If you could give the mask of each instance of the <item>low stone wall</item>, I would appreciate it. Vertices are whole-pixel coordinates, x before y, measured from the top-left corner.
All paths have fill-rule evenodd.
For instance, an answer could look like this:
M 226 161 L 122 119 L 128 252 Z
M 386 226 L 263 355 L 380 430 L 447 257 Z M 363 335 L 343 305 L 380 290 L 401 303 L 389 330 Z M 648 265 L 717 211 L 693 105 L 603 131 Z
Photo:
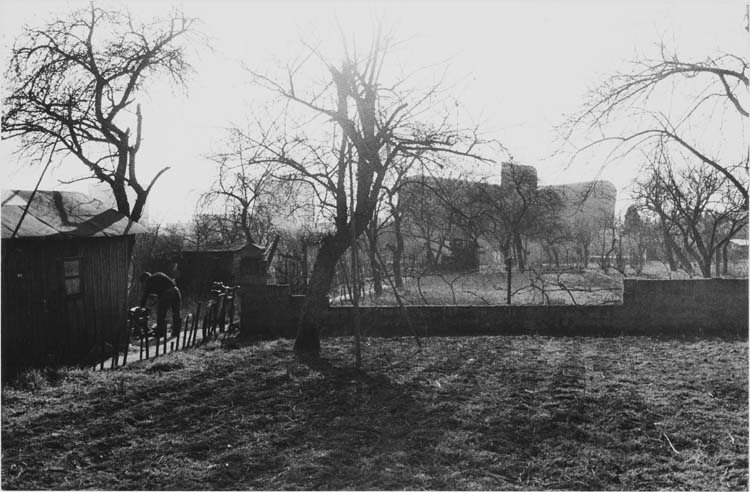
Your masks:
M 372 336 L 407 336 L 415 334 L 422 336 L 519 335 L 567 336 L 695 336 L 748 338 L 748 279 L 667 280 L 659 281 L 625 279 L 623 304 L 590 306 L 540 306 L 534 305 L 452 306 L 362 307 L 360 311 L 363 335 Z M 244 321 L 247 314 L 243 299 L 243 325 L 245 332 L 268 337 L 293 337 L 303 297 L 284 295 L 285 291 L 277 286 L 258 286 L 268 288 L 268 293 L 257 296 L 259 309 L 253 320 Z M 330 307 L 326 314 L 322 336 L 342 336 L 352 334 L 354 307 Z
M 241 333 L 267 338 L 290 337 L 294 331 L 290 331 L 300 311 L 301 303 L 298 307 L 293 304 L 289 285 L 278 285 L 246 284 L 239 289 L 241 301 L 240 328 Z
M 693 279 L 689 280 L 628 280 L 624 281 L 623 306 L 637 317 L 644 326 L 669 327 L 687 327 L 694 331 L 698 330 L 710 334 L 720 335 L 725 332 L 731 335 L 737 334 L 747 338 L 748 324 L 748 279 Z

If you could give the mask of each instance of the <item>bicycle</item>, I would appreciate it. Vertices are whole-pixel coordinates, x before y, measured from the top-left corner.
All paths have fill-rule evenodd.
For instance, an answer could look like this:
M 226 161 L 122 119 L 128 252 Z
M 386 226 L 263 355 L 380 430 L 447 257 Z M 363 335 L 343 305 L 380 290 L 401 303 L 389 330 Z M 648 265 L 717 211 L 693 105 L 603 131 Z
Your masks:
M 217 298 L 209 304 L 209 332 L 215 334 L 217 326 L 220 333 L 231 330 L 234 321 L 235 307 L 235 301 L 236 289 L 240 286 L 228 286 L 220 282 L 213 282 L 210 292 Z M 227 328 L 227 321 L 229 326 Z

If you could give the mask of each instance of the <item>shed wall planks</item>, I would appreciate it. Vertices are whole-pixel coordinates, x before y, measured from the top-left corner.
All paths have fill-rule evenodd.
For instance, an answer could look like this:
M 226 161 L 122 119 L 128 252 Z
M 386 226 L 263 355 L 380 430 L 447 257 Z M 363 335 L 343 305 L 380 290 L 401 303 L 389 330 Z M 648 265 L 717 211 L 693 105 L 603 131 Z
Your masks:
M 2 363 L 4 368 L 19 366 L 65 363 L 73 364 L 86 362 L 87 357 L 98 356 L 102 340 L 112 344 L 126 323 L 127 305 L 128 237 L 98 237 L 55 240 L 31 239 L 3 240 L 2 271 Z M 82 293 L 77 296 L 67 296 L 64 289 L 63 260 L 67 257 L 81 257 Z

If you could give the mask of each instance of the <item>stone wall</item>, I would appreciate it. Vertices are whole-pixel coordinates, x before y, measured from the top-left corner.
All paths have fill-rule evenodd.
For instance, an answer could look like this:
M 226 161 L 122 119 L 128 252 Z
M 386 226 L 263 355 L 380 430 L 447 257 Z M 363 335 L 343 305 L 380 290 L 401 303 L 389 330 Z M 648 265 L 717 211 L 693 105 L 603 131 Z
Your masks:
M 724 331 L 739 331 L 747 338 L 748 320 L 748 279 L 712 279 L 668 280 L 625 280 L 623 287 L 623 305 L 642 325 L 661 327 L 684 326 L 696 330 L 702 329 L 706 333 L 718 334 Z
M 710 336 L 747 339 L 748 323 L 748 279 L 708 279 L 704 280 L 624 280 L 624 300 L 622 304 L 591 306 L 538 306 L 534 305 L 514 306 L 499 305 L 487 306 L 410 306 L 403 308 L 397 306 L 360 308 L 363 335 L 369 336 L 411 336 L 530 335 L 555 336 Z M 250 293 L 243 290 L 243 329 L 245 333 L 271 337 L 293 337 L 296 331 L 296 320 L 302 304 L 302 296 L 285 296 L 281 286 L 257 286 L 268 289 L 268 293 L 256 293 L 255 311 L 245 311 L 245 299 Z M 354 307 L 330 307 L 326 315 L 322 336 L 343 336 L 351 334 Z
M 292 337 L 294 332 L 292 328 L 301 307 L 301 303 L 297 307 L 292 298 L 301 296 L 291 296 L 290 285 L 243 284 L 239 290 L 241 301 L 240 330 L 242 334 L 249 334 L 266 338 L 285 337 Z

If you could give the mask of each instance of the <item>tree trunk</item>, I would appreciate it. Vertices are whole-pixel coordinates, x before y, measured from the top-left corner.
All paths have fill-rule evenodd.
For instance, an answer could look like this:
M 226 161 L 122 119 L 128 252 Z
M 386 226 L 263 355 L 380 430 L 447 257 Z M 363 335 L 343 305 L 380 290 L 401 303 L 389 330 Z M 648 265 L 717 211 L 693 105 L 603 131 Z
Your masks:
M 676 256 L 680 264 L 687 272 L 691 274 L 694 273 L 694 269 L 692 263 L 683 250 L 680 248 L 673 242 L 673 249 Z
M 383 288 L 381 275 L 379 265 L 377 261 L 377 223 L 374 217 L 368 229 L 368 236 L 369 242 L 368 254 L 373 282 L 373 288 L 375 296 L 377 297 L 381 296 L 383 292 Z
M 427 265 L 430 269 L 431 268 L 435 267 L 437 261 L 433 252 L 430 242 L 429 237 L 426 242 L 426 259 Z
M 660 222 L 663 240 L 663 248 L 669 265 L 670 271 L 675 272 L 677 271 L 677 263 L 674 257 L 674 250 L 676 246 L 673 241 L 672 237 L 669 233 L 663 218 L 660 218 Z
M 722 251 L 723 267 L 722 272 L 724 276 L 728 276 L 728 253 L 729 243 L 728 243 L 723 246 Z
M 583 269 L 584 269 L 588 268 L 590 252 L 589 254 L 589 245 L 587 244 L 583 244 L 582 247 L 583 259 L 582 257 L 583 263 Z
M 716 249 L 715 254 L 715 265 L 714 270 L 717 277 L 721 276 L 720 275 L 721 269 L 721 251 L 720 249 Z
M 317 356 L 320 351 L 320 330 L 322 326 L 323 316 L 328 306 L 327 296 L 336 270 L 336 264 L 348 248 L 349 238 L 345 231 L 332 236 L 326 236 L 322 241 L 310 278 L 298 323 L 297 334 L 294 346 L 294 350 L 299 353 Z
M 394 229 L 396 244 L 395 248 L 392 249 L 393 257 L 393 268 L 394 286 L 399 289 L 403 287 L 403 281 L 401 265 L 403 256 L 404 246 L 404 241 L 401 226 L 401 218 L 394 216 Z
M 302 269 L 302 282 L 303 292 L 307 290 L 308 282 L 308 246 L 307 241 L 304 237 L 302 240 L 302 250 L 301 254 L 302 258 Z
M 524 251 L 520 235 L 515 235 L 514 240 L 514 246 L 517 262 L 517 267 L 519 272 L 521 273 L 525 272 L 525 264 Z
M 394 223 L 396 235 L 396 247 L 393 251 L 393 283 L 398 290 L 404 286 L 404 278 L 401 272 L 401 261 L 404 256 L 404 236 L 401 232 L 401 219 L 397 219 Z
M 138 193 L 135 201 L 131 211 L 131 217 L 134 221 L 139 222 L 141 220 L 145 206 L 147 198 L 146 193 Z

